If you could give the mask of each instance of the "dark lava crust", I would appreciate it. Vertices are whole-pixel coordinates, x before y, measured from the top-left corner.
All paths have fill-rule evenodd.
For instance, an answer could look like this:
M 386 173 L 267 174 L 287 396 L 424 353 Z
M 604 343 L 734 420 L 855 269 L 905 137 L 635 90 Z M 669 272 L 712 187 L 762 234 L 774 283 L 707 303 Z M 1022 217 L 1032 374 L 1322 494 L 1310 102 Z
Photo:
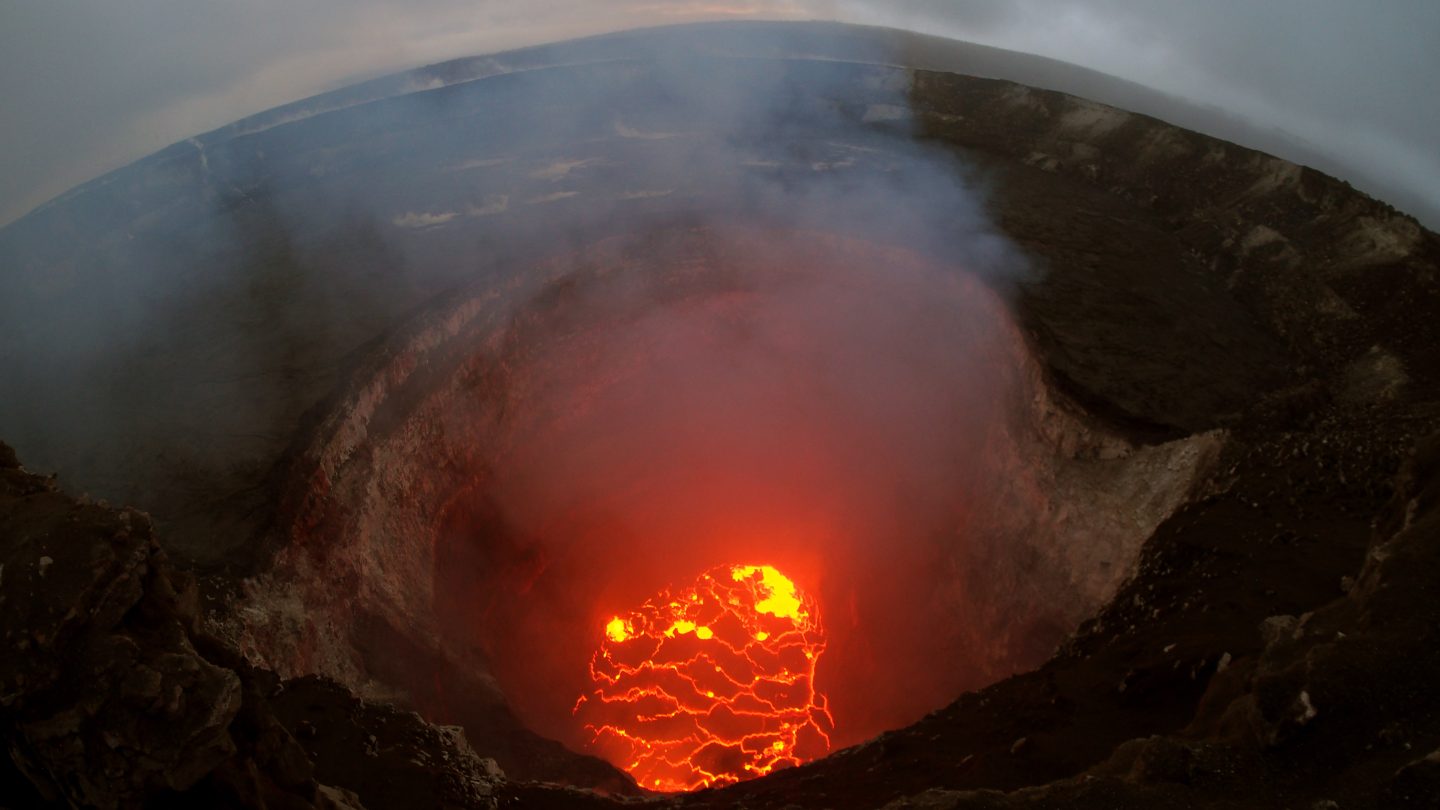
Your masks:
M 1042 667 L 962 697 L 911 726 L 805 766 L 723 790 L 647 799 L 661 805 L 767 807 L 1440 807 L 1440 241 L 1409 218 L 1316 171 L 1073 96 L 954 72 L 994 75 L 996 55 L 915 38 L 916 63 L 956 72 L 904 71 L 918 136 L 961 153 L 990 191 L 990 214 L 1041 270 L 1018 287 L 1014 310 L 1053 383 L 1100 421 L 1144 444 L 1221 427 L 1230 436 L 1216 474 L 1148 540 L 1133 578 Z M 527 230 L 517 214 L 423 237 L 341 211 L 311 233 L 288 232 L 274 213 L 279 202 L 310 199 L 296 167 L 337 167 L 345 181 L 407 209 L 422 188 L 441 206 L 461 192 L 441 169 L 454 154 L 426 161 L 404 150 L 434 131 L 576 78 L 609 76 L 594 65 L 486 82 L 481 61 L 459 62 L 311 100 L 334 111 L 287 124 L 256 120 L 165 150 L 0 231 L 2 424 L 29 463 L 61 471 L 59 482 L 24 471 L 7 445 L 0 448 L 0 738 L 0 806 L 607 807 L 639 802 L 555 782 L 627 791 L 612 769 L 554 750 L 534 783 L 506 778 L 491 758 L 510 743 L 437 725 L 315 677 L 286 681 L 249 664 L 210 629 L 244 575 L 263 569 L 287 452 L 378 337 L 479 271 L 453 257 L 475 255 L 488 273 L 535 257 L 494 234 Z M 208 288 L 160 332 L 121 346 L 109 362 L 55 375 L 70 355 L 56 312 L 104 317 L 107 296 L 142 300 L 210 261 L 244 269 L 239 285 Z M 755 28 L 729 34 L 801 80 L 815 65 L 793 54 L 871 53 L 875 32 L 791 27 L 775 42 Z M 505 55 L 512 69 L 625 54 L 644 75 L 649 43 L 692 36 L 687 29 Z M 216 201 L 244 249 L 219 256 L 191 235 L 215 224 L 187 218 Z M 117 403 L 144 415 L 103 436 L 84 426 Z M 656 213 L 628 210 L 598 222 L 558 209 L 599 236 Z M 237 380 L 265 382 L 249 409 L 226 409 Z M 437 78 L 465 79 L 419 101 L 396 89 Z M 317 325 L 308 317 L 324 301 L 342 301 L 353 318 Z M 57 487 L 69 484 L 146 510 L 113 509 Z M 832 67 L 858 82 L 896 69 L 849 63 Z M 1085 76 L 1096 98 L 1136 92 Z M 402 171 L 373 172 L 373 162 L 403 154 Z

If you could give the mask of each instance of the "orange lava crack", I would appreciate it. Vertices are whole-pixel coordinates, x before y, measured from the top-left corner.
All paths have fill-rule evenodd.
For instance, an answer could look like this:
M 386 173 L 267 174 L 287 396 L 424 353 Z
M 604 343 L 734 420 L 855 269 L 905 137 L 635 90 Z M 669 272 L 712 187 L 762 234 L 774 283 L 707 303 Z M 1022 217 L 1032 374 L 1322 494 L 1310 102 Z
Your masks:
M 594 735 L 592 745 L 597 752 L 630 773 L 642 786 L 659 791 L 680 791 L 729 784 L 828 754 L 833 723 L 825 696 L 814 688 L 815 667 L 826 646 L 817 605 L 774 567 L 763 566 L 720 566 L 701 575 L 693 585 L 675 594 L 665 590 L 632 612 L 609 620 L 589 667 L 596 689 L 579 697 L 574 712 Z

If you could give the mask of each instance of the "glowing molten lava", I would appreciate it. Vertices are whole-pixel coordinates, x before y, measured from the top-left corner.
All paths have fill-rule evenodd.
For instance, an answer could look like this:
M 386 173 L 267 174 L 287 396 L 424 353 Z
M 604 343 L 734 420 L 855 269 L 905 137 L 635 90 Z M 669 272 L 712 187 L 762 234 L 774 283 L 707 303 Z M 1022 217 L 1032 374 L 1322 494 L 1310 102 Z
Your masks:
M 825 696 L 814 689 L 815 668 L 825 645 L 817 605 L 789 579 L 772 566 L 722 566 L 703 573 L 693 585 L 677 592 L 664 591 L 627 615 L 610 619 L 589 668 L 597 688 L 580 698 L 574 709 L 594 735 L 594 747 L 650 790 L 677 791 L 732 783 L 827 754 L 833 725 Z

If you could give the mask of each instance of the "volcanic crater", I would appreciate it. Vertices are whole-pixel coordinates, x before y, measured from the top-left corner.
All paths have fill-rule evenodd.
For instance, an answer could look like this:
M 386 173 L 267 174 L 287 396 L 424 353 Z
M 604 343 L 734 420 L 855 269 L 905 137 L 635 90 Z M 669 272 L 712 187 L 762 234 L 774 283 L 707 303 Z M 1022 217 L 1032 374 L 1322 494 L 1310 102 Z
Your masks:
M 387 659 L 387 640 L 402 635 L 467 673 L 488 672 L 532 728 L 582 749 L 590 741 L 570 710 L 584 689 L 585 661 L 612 613 L 711 566 L 762 559 L 806 582 L 830 611 L 829 646 L 818 676 L 839 718 L 834 744 L 851 744 L 916 719 L 957 693 L 1040 664 L 1126 577 L 1145 538 L 1188 497 L 1219 456 L 1219 431 L 1142 447 L 1097 423 L 1048 385 L 1001 297 L 976 279 L 908 252 L 833 235 L 730 228 L 617 238 L 585 248 L 581 272 L 569 255 L 523 274 L 539 292 L 518 311 L 489 287 L 454 298 L 389 340 L 325 419 L 294 467 L 288 544 L 247 605 L 249 649 L 287 676 L 319 671 L 361 688 L 369 678 L 444 703 L 429 663 L 408 673 Z
M 5 640 L 25 643 L 25 662 L 0 665 L 8 760 L 0 786 L 35 803 L 345 806 L 617 806 L 642 799 L 676 805 L 1006 807 L 1316 803 L 1423 806 L 1440 785 L 1435 675 L 1436 457 L 1440 241 L 1409 218 L 1321 173 L 1111 105 L 1172 112 L 1174 102 L 1064 65 L 895 32 L 818 24 L 665 28 L 449 63 L 327 94 L 200 136 L 94 182 L 0 231 L 6 376 L 27 394 L 0 402 L 0 428 L 28 465 L 60 471 L 59 486 L 0 456 Z M 796 617 L 760 602 L 792 595 L 815 623 L 745 625 L 748 640 L 804 630 L 806 738 L 772 693 L 752 739 L 686 754 L 687 769 L 640 786 L 634 744 L 619 753 L 584 709 L 611 697 L 597 674 L 646 628 L 657 652 L 679 637 L 688 661 L 731 636 L 685 612 L 656 613 L 704 574 L 752 586 L 757 623 Z M 712 728 L 703 677 L 743 687 L 715 652 L 632 720 L 649 747 Z M 1086 92 L 1093 101 L 985 75 Z M 143 508 L 114 511 L 81 492 Z M 130 655 L 155 682 L 126 675 Z

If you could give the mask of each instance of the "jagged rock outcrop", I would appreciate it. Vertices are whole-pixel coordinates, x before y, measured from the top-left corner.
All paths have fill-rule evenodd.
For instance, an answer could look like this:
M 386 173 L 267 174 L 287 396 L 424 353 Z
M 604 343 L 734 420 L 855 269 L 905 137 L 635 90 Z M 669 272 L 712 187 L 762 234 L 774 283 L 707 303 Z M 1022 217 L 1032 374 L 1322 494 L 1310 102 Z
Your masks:
M 242 686 L 235 673 L 210 663 L 196 651 L 191 639 L 197 614 L 193 585 L 163 570 L 163 557 L 144 514 L 78 503 L 56 491 L 53 481 L 24 472 L 9 452 L 6 467 L 0 474 L 0 536 L 3 540 L 0 623 L 7 655 L 0 662 L 0 689 L 12 757 L 45 797 L 100 807 L 132 806 L 160 790 L 185 791 L 238 751 L 228 729 L 241 708 Z
M 500 774 L 492 762 L 479 759 L 456 731 L 434 728 L 412 713 L 361 703 L 340 686 L 309 679 L 292 686 L 246 664 L 239 655 L 198 628 L 200 609 L 193 579 L 171 567 L 144 513 L 79 501 L 58 491 L 54 480 L 25 471 L 9 446 L 0 443 L 0 641 L 0 739 L 6 755 L 0 767 L 0 806 L 45 805 L 108 808 L 167 806 L 329 808 L 333 810 L 413 806 L 486 807 Z M 345 768 L 310 744 L 317 740 L 360 740 L 366 755 L 341 749 Z M 317 706 L 329 708 L 322 718 L 310 716 Z

